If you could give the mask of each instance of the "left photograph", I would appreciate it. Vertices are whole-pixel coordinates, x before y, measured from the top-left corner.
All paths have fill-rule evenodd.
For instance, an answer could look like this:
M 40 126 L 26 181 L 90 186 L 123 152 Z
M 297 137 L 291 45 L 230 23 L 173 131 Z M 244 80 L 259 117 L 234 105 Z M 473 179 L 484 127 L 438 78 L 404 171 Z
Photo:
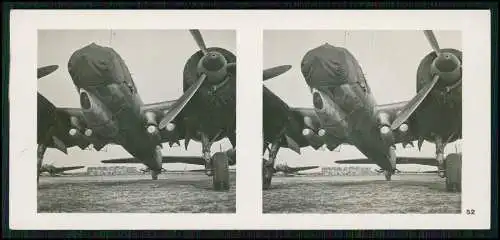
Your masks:
M 115 30 L 38 30 L 38 79 L 37 128 L 38 160 L 38 212 L 69 212 L 92 213 L 98 212 L 225 213 L 236 213 L 236 30 Z

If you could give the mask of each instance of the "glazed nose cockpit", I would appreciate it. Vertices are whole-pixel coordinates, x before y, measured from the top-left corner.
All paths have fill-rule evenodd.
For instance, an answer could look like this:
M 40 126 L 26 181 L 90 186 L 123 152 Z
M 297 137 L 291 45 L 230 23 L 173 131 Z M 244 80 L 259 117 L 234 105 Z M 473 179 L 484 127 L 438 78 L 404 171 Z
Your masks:
M 94 43 L 92 43 L 75 52 L 70 58 L 68 65 L 68 70 L 73 80 L 74 84 L 80 88 L 95 86 L 110 83 L 112 79 L 110 72 L 112 65 L 112 51 L 108 48 L 100 46 Z
M 301 71 L 307 83 L 310 87 L 326 87 L 334 85 L 338 85 L 347 82 L 347 74 L 346 53 L 344 49 L 339 47 L 336 47 L 326 43 L 307 52 L 304 57 L 301 64 Z

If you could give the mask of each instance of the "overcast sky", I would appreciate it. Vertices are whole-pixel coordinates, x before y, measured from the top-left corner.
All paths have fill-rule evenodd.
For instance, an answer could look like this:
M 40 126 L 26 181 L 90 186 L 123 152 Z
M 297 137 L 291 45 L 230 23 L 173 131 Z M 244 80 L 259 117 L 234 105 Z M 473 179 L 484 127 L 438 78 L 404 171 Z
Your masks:
M 354 55 L 362 67 L 377 103 L 382 104 L 407 100 L 411 99 L 416 93 L 416 70 L 421 59 L 432 50 L 425 36 L 422 31 L 403 30 L 399 31 L 373 31 L 309 30 L 266 30 L 263 35 L 263 43 L 264 69 L 279 65 L 288 64 L 292 65 L 292 69 L 280 76 L 266 82 L 266 86 L 292 107 L 312 107 L 312 96 L 300 70 L 301 61 L 306 52 L 325 43 L 346 48 Z M 317 165 L 335 166 L 334 160 L 365 157 L 355 147 L 342 145 L 333 152 L 327 151 L 316 151 L 311 148 L 303 148 L 301 156 L 288 149 L 281 149 L 277 158 L 277 162 L 286 162 L 291 166 Z M 461 49 L 461 33 L 457 31 L 434 31 L 441 48 L 454 48 Z M 420 153 L 417 147 L 404 149 L 398 144 L 397 155 L 402 156 L 420 156 L 431 157 L 435 156 L 435 148 L 433 144 L 425 142 Z M 436 170 L 425 166 L 414 165 L 399 165 L 399 170 Z M 449 144 L 444 153 L 455 152 L 455 144 Z M 364 165 L 374 167 L 376 165 Z
M 179 98 L 182 94 L 182 73 L 186 60 L 199 49 L 188 30 L 39 30 L 38 35 L 38 65 L 43 66 L 56 64 L 60 67 L 55 73 L 38 80 L 38 91 L 58 107 L 80 107 L 78 95 L 69 75 L 67 67 L 68 60 L 74 51 L 93 42 L 100 45 L 114 48 L 123 59 L 131 72 L 139 93 L 146 104 Z M 45 155 L 44 163 L 51 163 L 57 166 L 69 166 L 74 165 L 97 166 L 102 165 L 99 161 L 110 158 L 131 157 L 121 146 L 108 146 L 99 152 L 92 150 L 81 150 L 77 147 L 68 149 L 68 156 L 56 149 L 48 149 Z M 200 30 L 208 47 L 223 47 L 236 54 L 236 31 L 228 30 Z M 201 156 L 201 143 L 190 141 L 188 151 L 184 151 L 184 144 L 181 140 L 181 147 L 168 148 L 168 144 L 164 144 L 163 155 L 190 155 Z M 200 166 L 175 163 L 163 166 L 170 170 L 200 168 Z M 229 140 L 225 139 L 212 146 L 212 151 L 225 150 L 231 147 Z M 134 165 L 139 167 L 143 165 Z

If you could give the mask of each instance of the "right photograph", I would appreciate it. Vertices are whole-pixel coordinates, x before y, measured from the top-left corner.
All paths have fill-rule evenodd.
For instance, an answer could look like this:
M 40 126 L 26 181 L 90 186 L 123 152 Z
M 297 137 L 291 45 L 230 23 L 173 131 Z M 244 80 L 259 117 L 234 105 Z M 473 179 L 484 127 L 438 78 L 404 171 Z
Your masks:
M 462 159 L 461 149 L 462 127 L 462 42 L 460 31 L 428 30 L 265 30 L 263 34 L 263 158 L 262 166 L 263 213 L 461 213 Z

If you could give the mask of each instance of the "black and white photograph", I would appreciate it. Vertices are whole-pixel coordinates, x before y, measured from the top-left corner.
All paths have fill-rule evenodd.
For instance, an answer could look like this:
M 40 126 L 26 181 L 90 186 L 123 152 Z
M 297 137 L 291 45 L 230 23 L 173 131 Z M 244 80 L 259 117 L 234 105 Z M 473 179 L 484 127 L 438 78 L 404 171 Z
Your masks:
M 9 227 L 18 230 L 257 230 L 444 229 L 485 229 L 491 225 L 491 175 L 496 174 L 491 166 L 491 95 L 489 13 L 482 11 L 423 11 L 257 10 L 63 10 L 13 10 L 10 15 L 9 66 L 9 132 L 8 193 Z
M 38 116 L 37 121 L 38 193 L 37 198 L 38 212 L 110 212 L 235 213 L 236 115 L 236 30 L 144 30 L 38 30 Z
M 265 30 L 263 35 L 264 57 L 263 125 L 264 131 L 263 188 L 263 213 L 461 213 L 462 155 L 460 146 L 462 135 L 462 46 L 461 31 L 405 30 Z

